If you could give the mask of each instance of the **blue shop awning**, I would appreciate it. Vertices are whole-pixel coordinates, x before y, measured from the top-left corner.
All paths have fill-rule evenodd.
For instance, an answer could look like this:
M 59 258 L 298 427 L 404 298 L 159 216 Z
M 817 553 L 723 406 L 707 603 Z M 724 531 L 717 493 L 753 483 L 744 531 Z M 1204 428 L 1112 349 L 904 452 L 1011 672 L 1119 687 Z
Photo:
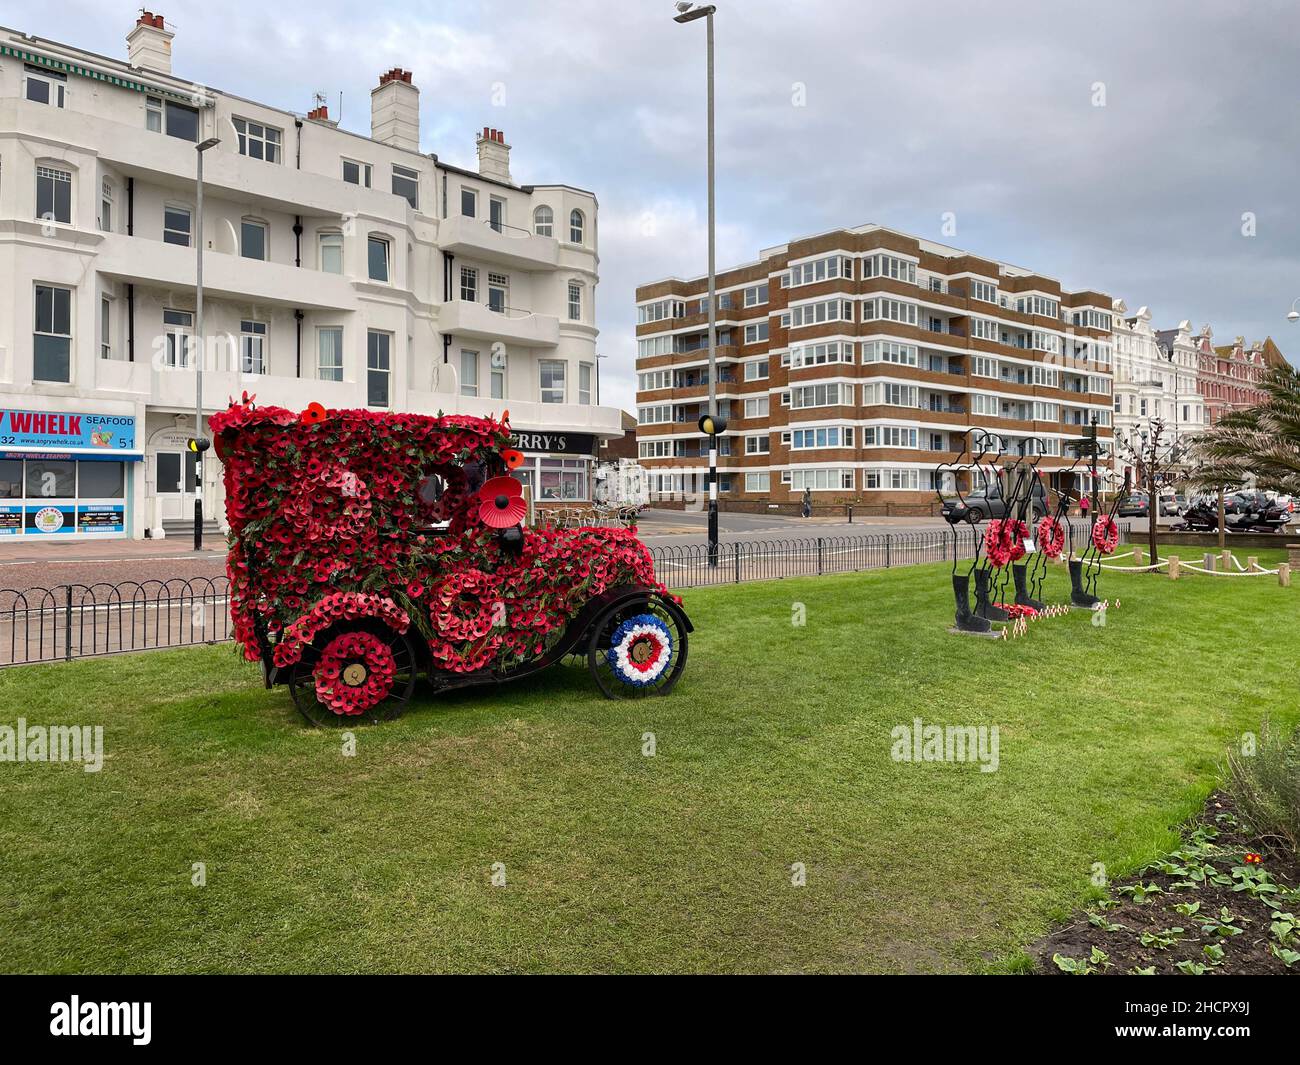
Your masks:
M 119 461 L 128 462 L 141 460 L 145 457 L 143 451 L 132 449 L 91 448 L 81 449 L 49 449 L 13 446 L 5 447 L 0 445 L 0 459 L 25 459 L 41 461 Z

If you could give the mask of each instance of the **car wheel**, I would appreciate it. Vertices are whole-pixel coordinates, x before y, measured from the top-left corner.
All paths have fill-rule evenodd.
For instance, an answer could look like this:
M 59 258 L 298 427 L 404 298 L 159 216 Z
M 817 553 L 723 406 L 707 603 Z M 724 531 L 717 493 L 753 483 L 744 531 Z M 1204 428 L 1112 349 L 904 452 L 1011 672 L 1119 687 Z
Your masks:
M 653 599 L 605 610 L 596 620 L 591 629 L 587 647 L 588 667 L 601 692 L 609 699 L 633 699 L 667 694 L 675 687 L 685 668 L 688 650 L 688 633 L 677 612 L 661 601 Z

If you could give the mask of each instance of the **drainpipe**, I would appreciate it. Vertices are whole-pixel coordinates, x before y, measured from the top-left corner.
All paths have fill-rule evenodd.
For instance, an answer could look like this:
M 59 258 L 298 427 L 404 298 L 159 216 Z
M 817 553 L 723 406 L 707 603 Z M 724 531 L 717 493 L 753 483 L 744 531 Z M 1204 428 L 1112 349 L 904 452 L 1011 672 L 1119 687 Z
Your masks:
M 442 333 L 443 349 L 443 363 L 448 365 L 449 359 L 449 350 L 452 340 L 451 334 Z
M 300 215 L 295 215 L 295 222 L 293 228 L 293 232 L 295 236 L 295 266 L 300 268 L 302 265 L 302 241 L 303 227 Z
M 128 361 L 134 362 L 135 332 L 134 283 L 127 283 L 127 327 Z M 127 236 L 133 236 L 134 226 L 134 177 L 127 177 Z
M 304 314 L 301 309 L 295 309 L 294 313 L 296 332 L 296 377 L 301 378 L 303 324 Z
M 135 336 L 135 316 L 134 283 L 127 283 L 127 326 L 128 362 L 134 362 Z
M 296 169 L 301 169 L 302 131 L 303 127 L 303 123 L 302 119 L 295 119 L 296 135 Z

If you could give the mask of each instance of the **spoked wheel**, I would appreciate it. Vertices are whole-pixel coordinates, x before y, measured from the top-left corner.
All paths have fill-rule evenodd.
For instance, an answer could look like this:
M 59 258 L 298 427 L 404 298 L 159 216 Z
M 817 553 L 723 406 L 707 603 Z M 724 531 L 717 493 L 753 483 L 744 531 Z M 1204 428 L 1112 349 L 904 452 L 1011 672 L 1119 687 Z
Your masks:
M 304 649 L 303 658 L 293 667 L 288 684 L 295 705 L 309 722 L 318 727 L 333 727 L 359 723 L 376 723 L 397 717 L 412 695 L 418 670 L 414 647 L 409 637 L 377 623 L 333 628 Z
M 592 628 L 587 651 L 589 669 L 603 694 L 610 699 L 640 698 L 668 694 L 679 680 L 687 660 L 688 634 L 677 615 L 660 601 L 652 600 L 623 605 L 606 611 L 598 617 Z

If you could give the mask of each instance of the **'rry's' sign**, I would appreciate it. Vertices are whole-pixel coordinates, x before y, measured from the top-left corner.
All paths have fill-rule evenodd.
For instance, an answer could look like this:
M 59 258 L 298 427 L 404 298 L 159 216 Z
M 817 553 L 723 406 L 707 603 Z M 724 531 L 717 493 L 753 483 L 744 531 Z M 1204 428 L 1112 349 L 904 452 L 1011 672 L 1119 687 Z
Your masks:
M 134 416 L 91 413 L 74 413 L 0 409 L 0 447 L 25 447 L 51 449 L 114 451 L 135 449 L 136 444 L 136 420 Z

